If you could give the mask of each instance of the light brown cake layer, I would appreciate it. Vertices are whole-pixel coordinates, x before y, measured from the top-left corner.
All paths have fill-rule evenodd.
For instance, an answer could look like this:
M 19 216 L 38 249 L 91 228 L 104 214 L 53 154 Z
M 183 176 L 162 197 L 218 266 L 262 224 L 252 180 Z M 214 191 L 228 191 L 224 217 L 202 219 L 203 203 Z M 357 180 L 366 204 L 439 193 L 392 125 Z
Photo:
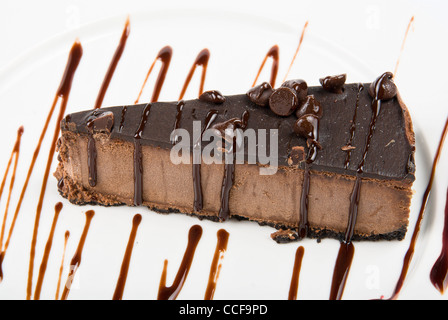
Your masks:
M 55 176 L 60 181 L 59 188 L 62 195 L 77 204 L 125 205 L 133 205 L 134 193 L 134 166 L 133 155 L 134 145 L 128 142 L 111 139 L 105 134 L 95 134 L 98 175 L 97 185 L 91 188 L 88 182 L 87 135 L 64 131 L 59 145 L 60 163 Z M 201 212 L 194 212 L 193 207 L 194 194 L 192 168 L 191 164 L 173 164 L 170 160 L 170 151 L 150 146 L 143 146 L 143 205 L 162 212 L 180 212 L 216 220 L 221 205 L 221 188 L 225 165 L 214 164 L 201 166 L 204 207 Z M 304 171 L 294 167 L 280 167 L 275 175 L 259 175 L 258 165 L 237 164 L 235 171 L 235 182 L 230 195 L 230 212 L 232 216 L 240 217 L 277 227 L 294 228 L 298 226 L 302 183 Z M 358 218 L 356 223 L 354 240 L 365 239 L 402 239 L 407 229 L 410 203 L 412 194 L 411 184 L 397 181 L 363 179 L 360 198 Z M 351 193 L 355 178 L 351 176 L 311 170 L 309 201 L 309 220 L 312 236 L 319 237 L 342 237 L 347 226 Z

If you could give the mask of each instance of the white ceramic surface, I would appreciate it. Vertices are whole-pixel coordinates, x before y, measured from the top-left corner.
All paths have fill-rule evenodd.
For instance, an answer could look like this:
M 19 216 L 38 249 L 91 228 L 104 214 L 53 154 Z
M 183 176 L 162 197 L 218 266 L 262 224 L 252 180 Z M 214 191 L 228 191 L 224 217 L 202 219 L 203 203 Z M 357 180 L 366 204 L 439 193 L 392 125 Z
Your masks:
M 282 81 L 295 50 L 305 20 L 310 22 L 302 47 L 289 75 L 306 79 L 309 85 L 317 85 L 319 77 L 331 74 L 348 73 L 348 82 L 370 82 L 380 73 L 394 68 L 408 21 L 414 13 L 416 19 L 402 55 L 396 81 L 413 117 L 417 140 L 417 177 L 411 211 L 410 229 L 405 240 L 399 242 L 357 243 L 355 256 L 343 299 L 369 299 L 390 296 L 397 280 L 426 185 L 434 154 L 447 113 L 440 92 L 433 93 L 428 89 L 445 87 L 443 73 L 447 68 L 442 58 L 447 48 L 433 42 L 437 19 L 424 11 L 400 15 L 392 22 L 380 4 L 352 8 L 352 15 L 340 12 L 343 19 L 331 19 L 331 10 L 318 11 L 306 4 L 307 11 L 294 2 L 287 3 L 296 14 L 282 15 L 279 8 L 254 12 L 245 4 L 240 11 L 231 5 L 225 8 L 209 5 L 174 6 L 167 8 L 132 5 L 128 11 L 118 5 L 116 12 L 108 8 L 109 17 L 90 15 L 87 23 L 53 34 L 17 56 L 0 55 L 9 62 L 0 65 L 0 104 L 2 113 L 0 170 L 6 166 L 17 128 L 23 124 L 25 128 L 19 166 L 9 217 L 13 212 L 41 129 L 62 75 L 70 46 L 78 37 L 85 51 L 75 78 L 68 106 L 68 112 L 80 111 L 92 107 L 123 28 L 127 12 L 131 20 L 131 33 L 126 48 L 105 98 L 103 106 L 131 104 L 136 98 L 149 67 L 160 48 L 170 44 L 174 51 L 172 62 L 159 100 L 176 100 L 192 62 L 201 49 L 207 48 L 212 52 L 204 89 L 218 89 L 225 94 L 241 93 L 251 86 L 266 51 L 276 43 L 280 48 L 280 66 L 277 83 Z M 287 299 L 296 248 L 302 244 L 305 248 L 298 295 L 298 299 L 328 299 L 335 260 L 339 245 L 336 240 L 324 240 L 320 243 L 307 239 L 299 243 L 278 245 L 269 238 L 273 228 L 259 226 L 255 223 L 230 221 L 220 224 L 175 214 L 159 215 L 145 208 L 128 208 L 76 207 L 58 195 L 55 178 L 50 177 L 45 198 L 38 238 L 34 284 L 53 217 L 55 204 L 61 200 L 64 205 L 57 227 L 41 298 L 54 299 L 65 230 L 70 231 L 63 282 L 66 278 L 67 266 L 76 248 L 85 221 L 84 212 L 91 208 L 96 211 L 84 249 L 82 263 L 70 294 L 70 299 L 110 299 L 113 294 L 134 215 L 141 212 L 143 218 L 137 236 L 124 295 L 124 299 L 156 299 L 164 259 L 168 259 L 168 285 L 173 280 L 186 246 L 188 231 L 193 224 L 201 225 L 204 231 L 187 281 L 178 299 L 203 299 L 218 230 L 224 227 L 230 234 L 228 249 L 224 259 L 215 299 Z M 30 247 L 36 206 L 54 125 L 53 119 L 31 180 L 3 266 L 5 277 L 0 286 L 0 299 L 25 299 Z M 412 264 L 400 297 L 404 299 L 447 299 L 436 291 L 429 281 L 429 271 L 440 251 L 447 170 L 446 161 L 442 158 L 432 196 L 423 223 Z M 196 74 L 184 98 L 196 98 L 199 80 Z M 153 74 L 140 101 L 149 100 L 155 76 Z M 0 204 L 3 213 L 7 195 L 5 191 Z M 446 30 L 437 27 L 440 37 L 446 37 Z M 269 62 L 267 70 L 261 74 L 260 80 L 268 78 Z M 333 37 L 332 33 L 343 34 L 343 40 Z M 80 3 L 81 12 L 88 12 L 88 8 Z

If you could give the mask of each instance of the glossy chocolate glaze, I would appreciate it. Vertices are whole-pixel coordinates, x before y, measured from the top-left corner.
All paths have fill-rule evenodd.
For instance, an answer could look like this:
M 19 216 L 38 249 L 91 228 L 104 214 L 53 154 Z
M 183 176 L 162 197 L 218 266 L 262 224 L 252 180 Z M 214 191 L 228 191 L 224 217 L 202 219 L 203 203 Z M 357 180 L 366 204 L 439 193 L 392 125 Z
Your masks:
M 359 84 L 346 84 L 343 94 L 329 93 L 320 86 L 308 88 L 308 93 L 321 103 L 324 115 L 319 122 L 319 142 L 322 148 L 318 153 L 313 164 L 313 170 L 356 176 L 357 164 L 362 160 L 365 138 L 368 134 L 370 121 L 372 114 L 371 109 L 372 99 L 366 90 L 359 91 Z M 363 167 L 363 178 L 396 180 L 409 183 L 414 181 L 414 138 L 408 129 L 412 125 L 406 108 L 398 98 L 382 102 L 382 111 L 377 120 L 375 138 L 371 143 L 368 156 L 371 160 L 366 162 Z M 307 149 L 306 139 L 295 134 L 293 128 L 297 118 L 294 114 L 288 117 L 277 117 L 271 110 L 256 105 L 243 93 L 242 95 L 226 96 L 226 101 L 218 106 L 214 104 L 196 99 L 184 101 L 180 127 L 189 131 L 192 137 L 193 121 L 204 121 L 210 109 L 217 109 L 216 123 L 223 122 L 235 117 L 240 117 L 242 112 L 247 111 L 251 114 L 246 129 L 278 129 L 278 163 L 280 167 L 288 165 L 291 146 L 302 146 Z M 139 140 L 140 144 L 168 149 L 172 147 L 170 136 L 177 118 L 178 102 L 157 102 L 152 104 L 151 115 L 148 119 L 148 123 Z M 128 109 L 122 124 L 122 107 L 105 108 L 102 110 L 113 112 L 115 124 L 111 132 L 111 138 L 134 142 L 134 135 L 141 120 L 142 111 L 147 105 L 141 104 Z M 69 118 L 70 126 L 66 118 L 62 122 L 62 129 L 87 134 L 88 129 L 84 120 L 89 111 L 72 114 Z M 351 144 L 355 148 L 350 151 L 350 164 L 346 163 L 347 153 L 340 148 L 347 145 L 355 109 L 357 113 L 356 120 L 356 133 Z M 269 131 L 267 131 L 267 148 L 269 151 Z M 246 147 L 245 152 L 247 157 L 249 151 Z M 299 166 L 304 169 L 304 162 Z M 368 88 L 370 84 L 362 85 Z M 208 143 L 204 142 L 202 148 Z

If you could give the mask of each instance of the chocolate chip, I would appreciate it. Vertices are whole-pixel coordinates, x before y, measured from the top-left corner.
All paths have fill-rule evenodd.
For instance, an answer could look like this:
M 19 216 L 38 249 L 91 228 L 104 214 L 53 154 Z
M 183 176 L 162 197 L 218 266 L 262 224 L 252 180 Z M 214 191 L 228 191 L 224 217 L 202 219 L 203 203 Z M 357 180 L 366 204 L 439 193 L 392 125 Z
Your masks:
M 254 87 L 249 90 L 246 94 L 249 98 L 251 101 L 260 106 L 268 106 L 269 102 L 269 99 L 274 90 L 273 90 L 271 85 L 267 82 L 263 82 L 263 83 Z
M 318 137 L 318 133 L 319 119 L 314 115 L 308 114 L 301 117 L 295 122 L 294 127 L 294 132 L 300 136 L 301 136 L 309 140 L 317 141 Z
M 310 114 L 314 115 L 320 119 L 323 115 L 323 111 L 320 102 L 314 98 L 314 95 L 309 95 L 299 108 L 297 109 L 295 115 L 296 113 L 297 118 L 300 118 L 306 114 Z
M 298 99 L 296 94 L 292 89 L 285 87 L 280 87 L 274 91 L 270 97 L 269 102 L 270 109 L 277 115 L 282 116 L 289 116 L 295 111 L 298 106 Z
M 95 110 L 87 117 L 86 124 L 89 130 L 105 132 L 111 132 L 112 129 L 114 124 L 114 115 L 113 113 L 109 111 L 103 112 L 104 111 Z
M 212 91 L 207 91 L 201 94 L 199 98 L 199 100 L 216 104 L 220 104 L 224 103 L 226 99 L 225 98 L 219 91 L 215 90 L 210 90 Z
M 299 239 L 299 236 L 296 230 L 286 229 L 288 230 L 281 230 L 283 229 L 280 230 L 275 232 L 271 234 L 271 238 L 275 241 L 280 244 L 283 243 L 289 243 L 295 241 Z
M 372 98 L 376 98 L 380 100 L 387 100 L 391 99 L 395 97 L 397 93 L 397 88 L 393 80 L 393 73 L 389 72 L 384 73 L 373 82 L 371 84 L 369 88 L 369 93 Z
M 308 88 L 307 84 L 305 80 L 299 79 L 295 79 L 293 80 L 289 80 L 284 82 L 281 86 L 282 87 L 287 87 L 294 90 L 299 100 L 300 101 L 304 100 L 307 96 Z
M 304 147 L 300 146 L 293 146 L 290 154 L 287 161 L 289 166 L 295 166 L 299 164 L 304 161 L 305 161 L 305 152 Z
M 328 76 L 324 78 L 319 79 L 319 80 L 321 84 L 324 89 L 330 92 L 337 93 L 339 94 L 343 92 L 343 87 L 345 83 L 346 79 L 346 74 L 339 74 L 341 75 Z

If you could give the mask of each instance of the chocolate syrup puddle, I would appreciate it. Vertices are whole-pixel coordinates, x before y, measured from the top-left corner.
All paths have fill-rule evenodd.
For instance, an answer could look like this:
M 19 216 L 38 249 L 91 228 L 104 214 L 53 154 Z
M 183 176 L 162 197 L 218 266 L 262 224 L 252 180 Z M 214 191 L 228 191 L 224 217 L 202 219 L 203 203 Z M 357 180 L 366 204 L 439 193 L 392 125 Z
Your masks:
M 15 143 L 9 160 L 4 175 L 1 185 L 0 190 L 0 198 L 2 197 L 6 182 L 12 163 L 14 158 L 14 165 L 10 181 L 8 196 L 4 214 L 2 226 L 0 236 L 0 249 L 2 249 L 6 223 L 7 220 L 11 197 L 14 186 L 20 152 L 21 140 L 24 131 L 24 127 L 19 127 L 17 134 L 17 138 Z M 0 253 L 0 282 L 3 278 L 2 264 L 4 256 L 4 249 Z
M 252 86 L 253 87 L 255 86 L 261 73 L 268 58 L 272 58 L 272 65 L 271 70 L 270 85 L 275 88 L 275 83 L 278 72 L 279 58 L 279 49 L 278 45 L 273 45 L 269 50 L 263 60 Z
M 137 130 L 134 135 L 134 206 L 140 206 L 143 202 L 143 167 L 141 139 L 144 130 L 150 114 L 151 104 L 152 103 L 148 103 L 144 109 L 142 115 L 140 124 Z
M 435 288 L 443 295 L 448 286 L 448 233 L 448 188 L 447 193 L 445 211 L 444 223 L 444 227 L 442 237 L 442 249 L 440 254 L 433 266 L 430 273 L 430 279 Z
M 203 91 L 208 64 L 210 56 L 210 53 L 208 49 L 203 49 L 197 56 L 187 76 L 182 89 L 178 100 L 182 100 L 185 94 L 191 80 L 193 76 L 197 66 L 202 66 L 202 71 L 198 97 L 203 93 Z
M 204 298 L 204 300 L 213 300 L 214 295 L 216 288 L 222 265 L 220 262 L 224 257 L 227 247 L 229 237 L 229 233 L 224 229 L 220 229 L 217 233 L 217 243 L 212 263 L 210 269 L 209 279 Z
M 355 109 L 352 121 L 350 128 L 350 137 L 348 141 L 346 146 L 347 152 L 344 168 L 347 169 L 349 168 L 352 149 L 353 148 L 352 144 L 355 136 L 356 126 L 357 116 L 357 112 L 359 108 L 359 100 L 360 94 L 364 88 L 362 84 L 358 83 L 358 89 L 356 103 Z
M 305 25 L 304 25 L 296 51 L 291 62 L 287 72 L 283 80 L 283 82 L 285 82 L 295 61 L 302 44 L 304 37 L 306 31 L 308 26 L 308 21 L 306 21 Z
M 156 102 L 158 99 L 166 77 L 167 71 L 168 71 L 173 52 L 172 48 L 169 46 L 164 46 L 159 52 L 152 64 L 147 74 L 138 96 L 134 104 L 138 104 L 139 101 L 148 79 L 152 72 L 156 62 L 160 60 L 162 64 L 154 88 L 152 97 L 150 102 Z
M 222 183 L 221 194 L 221 204 L 218 216 L 219 220 L 223 221 L 227 220 L 230 216 L 230 192 L 234 184 L 235 174 L 235 165 L 237 144 L 236 143 L 236 135 L 234 135 L 232 143 L 232 158 L 230 163 L 225 162 L 224 171 L 224 175 Z M 236 129 L 240 129 L 244 130 L 247 126 L 250 115 L 248 111 L 244 111 L 240 119 L 236 118 L 231 119 L 221 124 L 218 124 L 213 127 L 220 127 L 220 131 L 225 134 L 226 129 L 231 129 L 234 133 Z
M 211 110 L 207 113 L 206 117 L 199 141 L 197 141 L 193 146 L 193 160 L 192 171 L 193 179 L 194 199 L 193 206 L 195 211 L 198 212 L 202 210 L 203 206 L 203 198 L 201 178 L 201 164 L 202 160 L 201 153 L 201 142 L 203 134 L 210 126 L 213 122 L 218 114 L 218 110 Z
M 126 250 L 123 260 L 119 277 L 117 281 L 116 288 L 113 296 L 113 300 L 122 300 L 124 290 L 126 282 L 128 272 L 131 258 L 137 231 L 142 219 L 142 217 L 140 214 L 134 215 L 132 228 Z
M 65 256 L 67 244 L 68 240 L 70 236 L 70 232 L 68 231 L 66 231 L 64 237 L 64 243 L 63 252 L 60 265 L 58 279 L 58 281 L 55 296 L 55 300 L 59 300 L 59 296 L 60 288 L 61 281 L 64 267 Z
M 104 79 L 95 104 L 95 109 L 101 108 L 102 103 L 115 71 L 118 64 L 124 51 L 126 44 L 128 38 L 130 33 L 130 22 L 128 17 L 126 21 L 124 29 L 119 43 L 117 47 L 106 74 Z
M 405 256 L 403 263 L 402 270 L 393 293 L 389 300 L 395 300 L 397 299 L 405 281 L 410 264 L 412 260 L 415 249 L 415 245 L 417 240 L 420 229 L 421 222 L 422 222 L 428 201 L 431 193 L 437 167 L 441 154 L 443 146 L 448 130 L 448 118 L 447 118 L 439 143 L 437 151 L 433 161 L 431 173 L 427 186 L 424 193 L 422 203 L 412 236 L 411 241 Z
M 405 45 L 410 29 L 414 22 L 414 16 L 412 16 L 408 24 L 404 37 L 400 51 L 399 56 L 397 60 L 394 72 L 394 77 L 396 76 L 398 69 L 398 68 Z
M 361 177 L 363 173 L 365 161 L 367 156 L 375 129 L 377 119 L 380 113 L 382 100 L 380 99 L 382 84 L 390 75 L 390 73 L 385 73 L 376 80 L 375 91 L 375 96 L 372 102 L 372 115 L 368 133 L 362 158 L 358 166 L 355 183 L 350 198 L 349 219 L 344 239 L 341 242 L 334 270 L 330 295 L 330 300 L 341 300 L 352 262 L 355 250 L 352 239 L 357 218 L 361 187 Z
M 291 280 L 289 293 L 288 298 L 288 300 L 297 300 L 297 295 L 299 283 L 299 279 L 304 252 L 305 251 L 303 246 L 300 246 L 296 251 L 294 264 L 292 277 Z
M 53 159 L 54 157 L 56 146 L 60 131 L 60 124 L 63 118 L 66 109 L 69 96 L 73 79 L 78 66 L 81 59 L 83 50 L 81 44 L 76 41 L 71 50 L 63 79 L 57 93 L 57 97 L 61 97 L 61 104 L 58 117 L 56 121 L 55 132 L 54 130 L 53 140 L 51 144 L 41 189 L 39 200 L 37 205 L 34 228 L 30 254 L 30 259 L 27 290 L 27 300 L 31 299 L 32 282 L 34 266 L 35 250 L 37 239 L 38 230 L 44 197 Z
M 188 242 L 186 250 L 182 261 L 173 283 L 170 287 L 166 287 L 166 280 L 168 260 L 165 260 L 163 270 L 159 287 L 158 296 L 157 300 L 175 300 L 179 294 L 187 278 L 194 256 L 196 248 L 201 238 L 202 234 L 202 229 L 199 225 L 195 225 L 190 228 Z
M 92 220 L 95 214 L 94 210 L 90 210 L 86 212 L 86 221 L 83 232 L 80 239 L 77 249 L 71 261 L 70 266 L 70 271 L 60 300 L 67 300 L 68 296 L 70 292 L 71 285 L 73 281 L 77 271 L 81 265 L 82 255 L 83 250 L 88 233 L 90 226 Z
M 34 300 L 40 300 L 40 296 L 43 283 L 47 267 L 48 261 L 52 246 L 55 231 L 58 219 L 63 206 L 61 202 L 60 202 L 55 205 L 55 213 L 49 236 L 46 244 L 39 271 L 38 278 L 35 290 L 34 296 Z

